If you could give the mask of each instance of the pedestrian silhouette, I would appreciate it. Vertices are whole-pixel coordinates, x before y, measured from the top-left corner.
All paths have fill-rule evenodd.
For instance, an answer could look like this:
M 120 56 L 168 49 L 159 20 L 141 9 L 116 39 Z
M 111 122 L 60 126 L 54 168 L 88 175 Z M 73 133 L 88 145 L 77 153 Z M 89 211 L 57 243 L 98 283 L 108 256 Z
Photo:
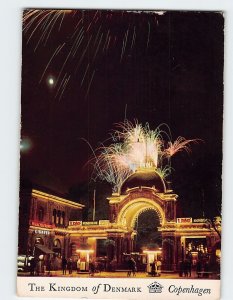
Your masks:
M 67 264 L 67 267 L 69 271 L 69 274 L 72 274 L 72 265 L 73 263 L 71 258 L 70 258 Z
M 62 267 L 63 275 L 66 275 L 67 265 L 67 260 L 64 256 L 62 259 Z
M 154 278 L 156 275 L 156 262 L 155 261 L 151 263 L 151 274 Z

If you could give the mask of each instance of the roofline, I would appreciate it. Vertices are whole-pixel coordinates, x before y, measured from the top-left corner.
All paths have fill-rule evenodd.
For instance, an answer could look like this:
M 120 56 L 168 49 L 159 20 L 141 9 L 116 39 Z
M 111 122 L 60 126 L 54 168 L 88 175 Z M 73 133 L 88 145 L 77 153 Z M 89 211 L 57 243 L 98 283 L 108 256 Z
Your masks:
M 60 203 L 65 204 L 71 207 L 76 208 L 82 209 L 85 205 L 68 200 L 64 198 L 63 198 L 50 194 L 34 189 L 32 189 L 32 195 L 34 196 L 38 196 L 46 200 L 52 200 L 52 201 Z

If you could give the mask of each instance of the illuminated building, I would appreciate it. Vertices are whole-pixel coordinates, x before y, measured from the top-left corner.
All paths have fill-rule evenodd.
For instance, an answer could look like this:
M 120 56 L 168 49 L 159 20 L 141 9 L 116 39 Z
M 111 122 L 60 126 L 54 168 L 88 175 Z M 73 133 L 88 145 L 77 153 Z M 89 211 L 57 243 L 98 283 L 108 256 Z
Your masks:
M 54 253 L 59 257 L 63 255 L 67 256 L 68 241 L 67 230 L 69 223 L 70 217 L 81 218 L 81 209 L 85 206 L 79 204 L 55 195 L 50 192 L 45 192 L 35 189 L 29 189 L 23 190 L 23 188 L 20 192 L 19 223 L 19 247 L 18 254 L 36 255 L 41 253 L 48 254 Z
M 180 261 L 188 258 L 192 258 L 194 265 L 201 256 L 210 256 L 213 247 L 219 240 L 218 235 L 211 225 L 205 220 L 200 219 L 192 220 L 192 218 L 176 218 L 176 206 L 178 195 L 174 194 L 172 190 L 167 188 L 165 182 L 155 170 L 141 168 L 126 179 L 122 186 L 119 194 L 113 193 L 109 199 L 110 212 L 109 223 L 103 224 L 95 224 L 90 221 L 87 227 L 83 224 L 73 225 L 69 227 L 70 240 L 73 246 L 70 255 L 76 255 L 74 250 L 80 246 L 80 237 L 83 243 L 88 244 L 94 251 L 91 258 L 98 258 L 98 241 L 105 240 L 107 261 L 116 260 L 116 266 L 122 266 L 124 259 L 124 254 L 129 254 L 135 251 L 135 246 L 134 242 L 137 232 L 135 229 L 135 223 L 139 214 L 147 210 L 154 210 L 158 215 L 160 221 L 160 225 L 158 229 L 161 233 L 162 239 L 162 253 L 161 255 L 163 271 L 174 271 L 178 270 Z M 152 249 L 147 253 L 157 255 L 158 249 Z M 151 258 L 147 254 L 147 260 Z
M 35 190 L 21 197 L 20 205 L 19 254 L 33 254 L 37 251 L 70 257 L 76 262 L 80 260 L 80 271 L 87 271 L 91 260 L 104 260 L 105 268 L 110 269 L 123 268 L 128 256 L 133 253 L 139 257 L 141 262 L 144 266 L 144 270 L 148 269 L 148 264 L 157 258 L 162 261 L 162 271 L 172 272 L 179 270 L 179 263 L 187 258 L 191 259 L 194 265 L 199 258 L 209 260 L 215 251 L 216 255 L 216 260 L 220 257 L 219 246 L 220 241 L 217 233 L 207 220 L 187 218 L 176 218 L 176 207 L 178 196 L 167 185 L 160 175 L 152 168 L 139 168 L 136 172 L 130 175 L 123 183 L 119 193 L 114 193 L 108 198 L 110 211 L 109 220 L 103 220 L 88 222 L 83 222 L 80 213 L 83 205 L 46 193 Z M 160 223 L 158 230 L 161 234 L 162 244 L 160 249 L 149 248 L 141 249 L 140 253 L 135 253 L 135 240 L 138 234 L 135 228 L 135 223 L 139 215 L 148 210 L 156 211 Z

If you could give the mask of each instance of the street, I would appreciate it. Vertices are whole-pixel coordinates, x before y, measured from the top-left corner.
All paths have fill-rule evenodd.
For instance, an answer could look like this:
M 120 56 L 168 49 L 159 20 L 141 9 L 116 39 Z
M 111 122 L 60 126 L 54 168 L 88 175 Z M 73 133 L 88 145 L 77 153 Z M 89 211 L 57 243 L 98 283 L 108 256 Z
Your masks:
M 131 275 L 130 277 L 127 276 L 127 270 L 118 271 L 114 272 L 98 272 L 93 274 L 95 275 L 91 276 L 88 272 L 82 273 L 78 273 L 74 270 L 70 275 L 68 270 L 64 276 L 62 270 L 58 270 L 56 271 L 50 271 L 50 275 L 48 271 L 47 271 L 43 274 L 39 275 L 39 277 L 71 277 L 92 278 L 90 277 L 98 278 L 151 278 L 172 279 L 197 279 L 198 277 L 196 273 L 197 272 L 192 272 L 191 277 L 179 277 L 179 273 L 161 273 L 161 276 L 158 276 L 154 277 L 145 272 L 137 272 L 135 276 Z M 19 271 L 18 276 L 30 276 L 30 272 L 20 272 Z M 220 279 L 214 274 L 207 278 L 200 278 L 203 279 Z

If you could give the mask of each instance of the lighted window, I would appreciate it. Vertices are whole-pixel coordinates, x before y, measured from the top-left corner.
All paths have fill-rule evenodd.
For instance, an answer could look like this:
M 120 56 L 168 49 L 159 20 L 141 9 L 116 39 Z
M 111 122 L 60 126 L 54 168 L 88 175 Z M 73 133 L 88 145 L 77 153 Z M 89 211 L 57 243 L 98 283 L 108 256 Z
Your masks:
M 54 223 L 56 223 L 56 218 L 57 212 L 55 208 L 53 211 L 52 219 L 52 223 L 56 224 Z
M 61 212 L 60 209 L 57 213 L 57 224 L 59 224 L 60 226 L 61 222 Z
M 64 225 L 65 221 L 65 212 L 63 211 L 61 215 L 61 224 Z
M 39 207 L 38 210 L 38 219 L 39 221 L 43 221 L 44 217 L 44 209 L 41 207 Z

